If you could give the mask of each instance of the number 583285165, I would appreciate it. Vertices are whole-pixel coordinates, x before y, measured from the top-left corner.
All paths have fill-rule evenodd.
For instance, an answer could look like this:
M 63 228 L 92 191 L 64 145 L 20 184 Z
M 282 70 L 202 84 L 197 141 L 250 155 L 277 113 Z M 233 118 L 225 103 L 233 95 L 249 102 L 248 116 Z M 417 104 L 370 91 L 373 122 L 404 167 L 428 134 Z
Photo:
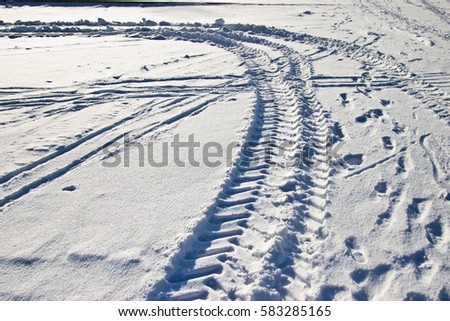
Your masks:
M 293 316 L 293 317 L 304 316 L 302 317 L 308 316 L 312 317 L 331 316 L 331 306 L 316 306 L 312 305 L 296 306 L 287 305 L 285 306 L 261 306 L 260 312 L 260 316 L 286 316 L 284 317 Z

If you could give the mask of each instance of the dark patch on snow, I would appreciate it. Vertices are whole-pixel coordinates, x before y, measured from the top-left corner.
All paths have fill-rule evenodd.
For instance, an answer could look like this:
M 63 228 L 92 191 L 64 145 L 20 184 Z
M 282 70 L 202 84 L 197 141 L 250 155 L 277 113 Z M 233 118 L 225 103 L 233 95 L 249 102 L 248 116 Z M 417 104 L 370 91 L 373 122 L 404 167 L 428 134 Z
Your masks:
M 358 291 L 353 293 L 352 295 L 355 300 L 358 301 L 368 301 L 369 298 L 367 292 L 363 289 L 362 289 Z
M 382 194 L 386 193 L 387 189 L 387 182 L 382 181 L 378 183 L 377 184 L 374 188 L 374 190 L 378 192 L 378 193 L 382 193 Z
M 359 269 L 352 271 L 350 275 L 353 281 L 354 281 L 359 284 L 360 283 L 366 280 L 367 276 L 368 276 L 370 271 L 365 269 Z
M 387 264 L 381 264 L 377 266 L 372 270 L 372 273 L 376 276 L 380 276 L 385 274 L 391 270 L 391 265 Z
M 331 301 L 335 299 L 336 294 L 345 290 L 345 287 L 341 286 L 331 285 L 325 285 L 321 287 L 319 296 L 318 300 L 327 301 Z
M 348 154 L 343 157 L 343 158 L 345 162 L 349 165 L 361 165 L 363 161 L 363 154 Z
M 388 136 L 384 136 L 382 137 L 383 147 L 388 150 L 392 150 L 394 148 L 391 138 Z
M 72 185 L 68 185 L 70 186 L 66 186 L 61 189 L 64 191 L 69 191 L 71 192 L 76 190 L 76 186 Z
M 437 220 L 435 221 L 430 223 L 425 226 L 426 234 L 426 236 L 429 242 L 434 245 L 438 243 L 439 239 L 443 235 L 443 231 L 442 224 Z
M 438 295 L 438 299 L 441 301 L 450 301 L 450 296 L 446 288 L 444 286 L 440 291 Z
M 157 35 L 159 36 L 156 36 L 150 39 L 155 40 L 165 40 L 167 39 L 163 36 L 161 35 Z
M 409 292 L 404 300 L 405 301 L 427 301 L 431 300 L 430 298 L 423 294 L 418 292 Z

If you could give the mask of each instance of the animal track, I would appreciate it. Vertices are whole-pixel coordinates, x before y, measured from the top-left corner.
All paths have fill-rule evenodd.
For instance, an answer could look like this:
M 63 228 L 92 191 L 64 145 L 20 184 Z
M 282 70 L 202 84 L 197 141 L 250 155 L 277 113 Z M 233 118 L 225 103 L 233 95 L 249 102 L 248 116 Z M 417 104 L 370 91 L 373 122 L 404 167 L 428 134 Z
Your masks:
M 335 122 L 331 128 L 331 130 L 333 134 L 336 139 L 337 140 L 341 140 L 345 138 L 345 136 L 343 132 L 341 124 L 339 122 Z
M 383 224 L 389 220 L 393 214 L 396 208 L 401 200 L 402 193 L 402 189 L 400 187 L 400 189 L 393 191 L 389 196 L 389 205 L 387 209 L 385 211 L 378 215 L 376 222 L 377 225 L 379 226 Z M 383 187 L 383 185 L 381 185 L 381 190 Z

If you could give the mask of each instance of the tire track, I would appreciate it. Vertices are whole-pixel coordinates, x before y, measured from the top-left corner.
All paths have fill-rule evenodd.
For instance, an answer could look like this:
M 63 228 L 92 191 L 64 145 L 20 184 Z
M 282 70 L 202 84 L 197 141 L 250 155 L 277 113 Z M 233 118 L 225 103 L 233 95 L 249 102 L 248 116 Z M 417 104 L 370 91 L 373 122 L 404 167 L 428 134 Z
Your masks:
M 286 46 L 277 45 L 261 39 L 241 37 L 240 41 L 261 42 L 272 49 L 281 50 L 284 56 L 273 62 L 266 53 L 239 43 L 227 49 L 235 53 L 246 63 L 257 97 L 253 120 L 236 163 L 215 202 L 207 211 L 204 219 L 198 223 L 191 236 L 181 245 L 181 249 L 172 259 L 172 264 L 165 278 L 152 287 L 146 298 L 151 300 L 238 299 L 280 299 L 293 296 L 291 292 L 298 291 L 297 281 L 305 290 L 304 297 L 313 282 L 311 263 L 318 258 L 314 240 L 326 238 L 324 227 L 328 168 L 326 164 L 327 124 L 325 115 L 312 90 L 312 84 L 308 79 L 311 71 L 307 61 Z M 297 160 L 296 166 L 289 165 L 293 160 Z M 307 141 L 313 142 L 311 146 L 306 145 Z M 297 272 L 304 267 L 305 273 Z M 251 268 L 248 262 L 255 262 Z M 231 281 L 231 287 L 224 280 Z M 306 154 L 308 159 L 302 158 Z
M 327 50 L 331 53 L 337 53 L 347 56 L 360 62 L 370 70 L 379 70 L 379 77 L 383 79 L 391 78 L 387 85 L 394 85 L 420 101 L 423 105 L 432 110 L 449 125 L 450 117 L 449 97 L 443 90 L 434 86 L 409 70 L 404 64 L 400 63 L 392 56 L 371 49 L 366 46 L 335 39 L 296 33 L 272 27 L 240 24 L 226 25 L 223 31 L 217 28 L 199 27 L 193 28 L 174 24 L 170 27 L 157 29 L 148 28 L 143 31 L 130 27 L 122 27 L 114 32 L 118 34 L 123 34 L 128 37 L 148 39 L 163 39 L 180 37 L 190 41 L 201 41 L 225 47 L 234 45 L 231 38 L 236 38 L 248 36 L 248 32 L 264 37 L 279 39 L 289 42 L 303 43 Z M 23 32 L 13 32 L 5 23 L 5 35 L 21 34 L 36 35 L 32 30 L 27 31 L 28 22 L 22 22 L 18 26 L 26 27 Z M 70 32 L 85 34 L 109 35 L 111 33 L 91 26 L 88 33 L 82 30 L 76 30 Z M 54 36 L 68 36 L 62 32 L 48 32 Z M 368 79 L 368 87 L 372 81 Z M 46 33 L 37 33 L 41 35 Z
M 426 9 L 427 9 L 433 13 L 437 16 L 443 21 L 448 24 L 450 24 L 450 16 L 442 9 L 436 6 L 432 5 L 429 1 L 425 0 L 420 1 L 422 2 Z
M 377 78 L 390 80 L 386 83 L 401 90 L 420 101 L 423 105 L 436 113 L 438 117 L 450 126 L 450 108 L 449 103 L 450 99 L 446 93 L 441 89 L 435 87 L 409 70 L 405 65 L 398 62 L 394 57 L 365 47 L 339 40 L 313 36 L 306 34 L 299 34 L 281 29 L 263 26 L 245 25 L 238 24 L 229 27 L 230 29 L 243 32 L 252 32 L 263 37 L 271 37 L 282 40 L 287 43 L 291 42 L 293 43 L 298 42 L 320 47 L 332 52 L 347 56 L 366 65 L 369 71 L 378 71 Z M 366 86 L 371 87 L 372 80 L 369 79 Z
M 15 190 L 4 195 L 0 200 L 0 207 L 18 199 L 44 184 L 52 181 L 65 174 L 118 141 L 131 132 L 130 130 L 122 129 L 122 132 L 102 142 L 94 142 L 95 146 L 88 147 L 87 152 L 79 151 L 80 155 L 74 155 L 63 165 L 57 163 L 53 166 L 41 167 L 52 161 L 57 161 L 60 157 L 75 151 L 76 153 L 76 148 L 98 136 L 114 133 L 113 129 L 144 114 L 142 110 L 103 129 L 85 137 L 87 139 L 81 139 L 77 141 L 64 150 L 58 151 L 22 167 L 3 178 L 3 190 L 12 189 L 11 186 L 18 185 Z M 212 103 L 218 101 L 226 95 L 216 95 L 192 107 L 164 120 L 146 125 L 141 132 L 137 132 L 133 139 L 137 139 L 164 126 L 170 125 L 192 115 L 196 115 Z M 183 99 L 179 100 L 175 99 L 175 105 L 185 100 Z M 18 176 L 25 173 L 26 179 Z M 18 182 L 8 182 L 13 179 Z M 173 104 L 171 109 L 175 108 Z M 34 172 L 29 172 L 34 169 Z M 171 104 L 170 101 L 167 106 Z
M 375 71 L 397 88 L 418 99 L 449 124 L 448 99 L 443 92 L 420 79 L 392 57 L 358 45 L 338 40 L 311 36 L 263 26 L 245 25 L 230 25 L 223 28 L 184 28 L 173 27 L 142 32 L 124 28 L 123 33 L 134 37 L 168 39 L 203 42 L 234 52 L 247 67 L 247 76 L 256 96 L 253 118 L 236 161 L 214 202 L 173 257 L 164 278 L 144 289 L 146 298 L 153 300 L 191 300 L 200 299 L 233 300 L 258 299 L 331 299 L 344 288 L 327 285 L 321 248 L 328 233 L 326 229 L 327 210 L 328 164 L 327 114 L 315 96 L 311 79 L 313 71 L 310 62 L 290 47 L 289 43 L 304 43 L 323 48 L 331 54 L 345 55 L 364 64 L 368 70 Z M 248 48 L 246 42 L 259 44 L 282 53 L 281 57 L 273 59 L 262 49 Z M 443 232 L 431 225 L 429 238 L 434 242 Z M 375 76 L 368 74 L 365 80 L 369 88 L 375 80 Z M 300 158 L 301 162 L 296 166 L 287 166 L 288 162 Z M 360 281 L 360 271 L 351 277 Z M 348 248 L 355 249 L 352 241 Z M 101 35 L 102 31 L 91 31 Z M 368 275 L 376 273 L 370 270 Z
M 404 30 L 413 30 L 419 34 L 427 33 L 438 37 L 444 40 L 448 41 L 450 38 L 450 34 L 447 32 L 443 32 L 431 26 L 423 24 L 416 20 L 408 18 L 401 13 L 392 3 L 384 1 L 384 6 L 377 1 L 370 0 L 365 2 L 367 5 L 360 3 L 365 7 L 375 14 L 380 14 L 383 16 L 388 16 L 395 20 L 404 24 Z

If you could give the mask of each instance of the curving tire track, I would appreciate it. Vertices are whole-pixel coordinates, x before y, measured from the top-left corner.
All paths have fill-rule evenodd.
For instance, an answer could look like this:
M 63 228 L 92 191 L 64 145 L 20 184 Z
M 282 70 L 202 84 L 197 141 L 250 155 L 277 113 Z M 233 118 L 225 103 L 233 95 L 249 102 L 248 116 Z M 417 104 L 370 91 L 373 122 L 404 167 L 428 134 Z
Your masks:
M 392 56 L 370 49 L 366 47 L 340 40 L 313 36 L 305 34 L 300 34 L 280 29 L 263 26 L 243 25 L 237 25 L 232 28 L 241 31 L 250 31 L 265 37 L 275 37 L 287 43 L 296 42 L 312 45 L 335 54 L 339 54 L 348 57 L 357 61 L 364 65 L 370 76 L 366 76 L 366 86 L 370 89 L 372 83 L 378 78 L 387 80 L 389 85 L 399 89 L 418 100 L 423 106 L 432 110 L 442 120 L 448 125 L 450 125 L 450 98 L 448 94 L 442 90 L 425 81 L 422 77 L 411 72 L 404 64 L 400 63 Z
M 328 167 L 326 158 L 327 138 L 327 120 L 324 112 L 314 95 L 310 81 L 311 69 L 308 61 L 288 47 L 268 42 L 258 38 L 240 38 L 246 41 L 264 44 L 272 49 L 279 50 L 283 56 L 273 61 L 263 51 L 250 48 L 241 43 L 234 44 L 227 49 L 236 54 L 246 63 L 257 97 L 253 120 L 238 160 L 222 190 L 202 221 L 198 225 L 189 239 L 182 244 L 180 252 L 174 256 L 172 265 L 165 278 L 152 287 L 146 297 L 151 300 L 234 299 L 276 299 L 293 298 L 301 285 L 303 298 L 314 297 L 317 291 L 314 280 L 318 274 L 313 268 L 320 256 L 318 249 L 320 243 L 326 236 L 324 225 L 326 209 L 326 194 L 328 175 Z M 247 262 L 255 262 L 250 268 Z
M 365 64 L 368 70 L 379 74 L 433 110 L 442 119 L 449 125 L 448 99 L 445 93 L 425 82 L 392 57 L 352 43 L 290 32 L 281 29 L 250 25 L 231 25 L 224 28 L 196 28 L 174 27 L 141 31 L 130 28 L 121 28 L 118 32 L 130 36 L 152 39 L 156 36 L 183 41 L 204 42 L 221 47 L 237 55 L 247 67 L 247 76 L 256 96 L 252 119 L 238 157 L 214 202 L 171 260 L 164 278 L 146 287 L 145 298 L 151 300 L 188 300 L 203 299 L 226 300 L 265 299 L 321 299 L 321 288 L 324 284 L 322 246 L 328 235 L 326 227 L 327 211 L 327 191 L 329 183 L 329 169 L 327 156 L 328 140 L 328 115 L 315 96 L 312 80 L 313 69 L 310 61 L 288 45 L 293 42 L 306 43 L 330 52 L 350 57 Z M 255 49 L 248 44 L 258 44 L 281 55 L 274 60 L 262 49 Z M 92 33 L 101 35 L 103 31 L 93 29 Z M 368 88 L 374 79 L 367 77 Z

